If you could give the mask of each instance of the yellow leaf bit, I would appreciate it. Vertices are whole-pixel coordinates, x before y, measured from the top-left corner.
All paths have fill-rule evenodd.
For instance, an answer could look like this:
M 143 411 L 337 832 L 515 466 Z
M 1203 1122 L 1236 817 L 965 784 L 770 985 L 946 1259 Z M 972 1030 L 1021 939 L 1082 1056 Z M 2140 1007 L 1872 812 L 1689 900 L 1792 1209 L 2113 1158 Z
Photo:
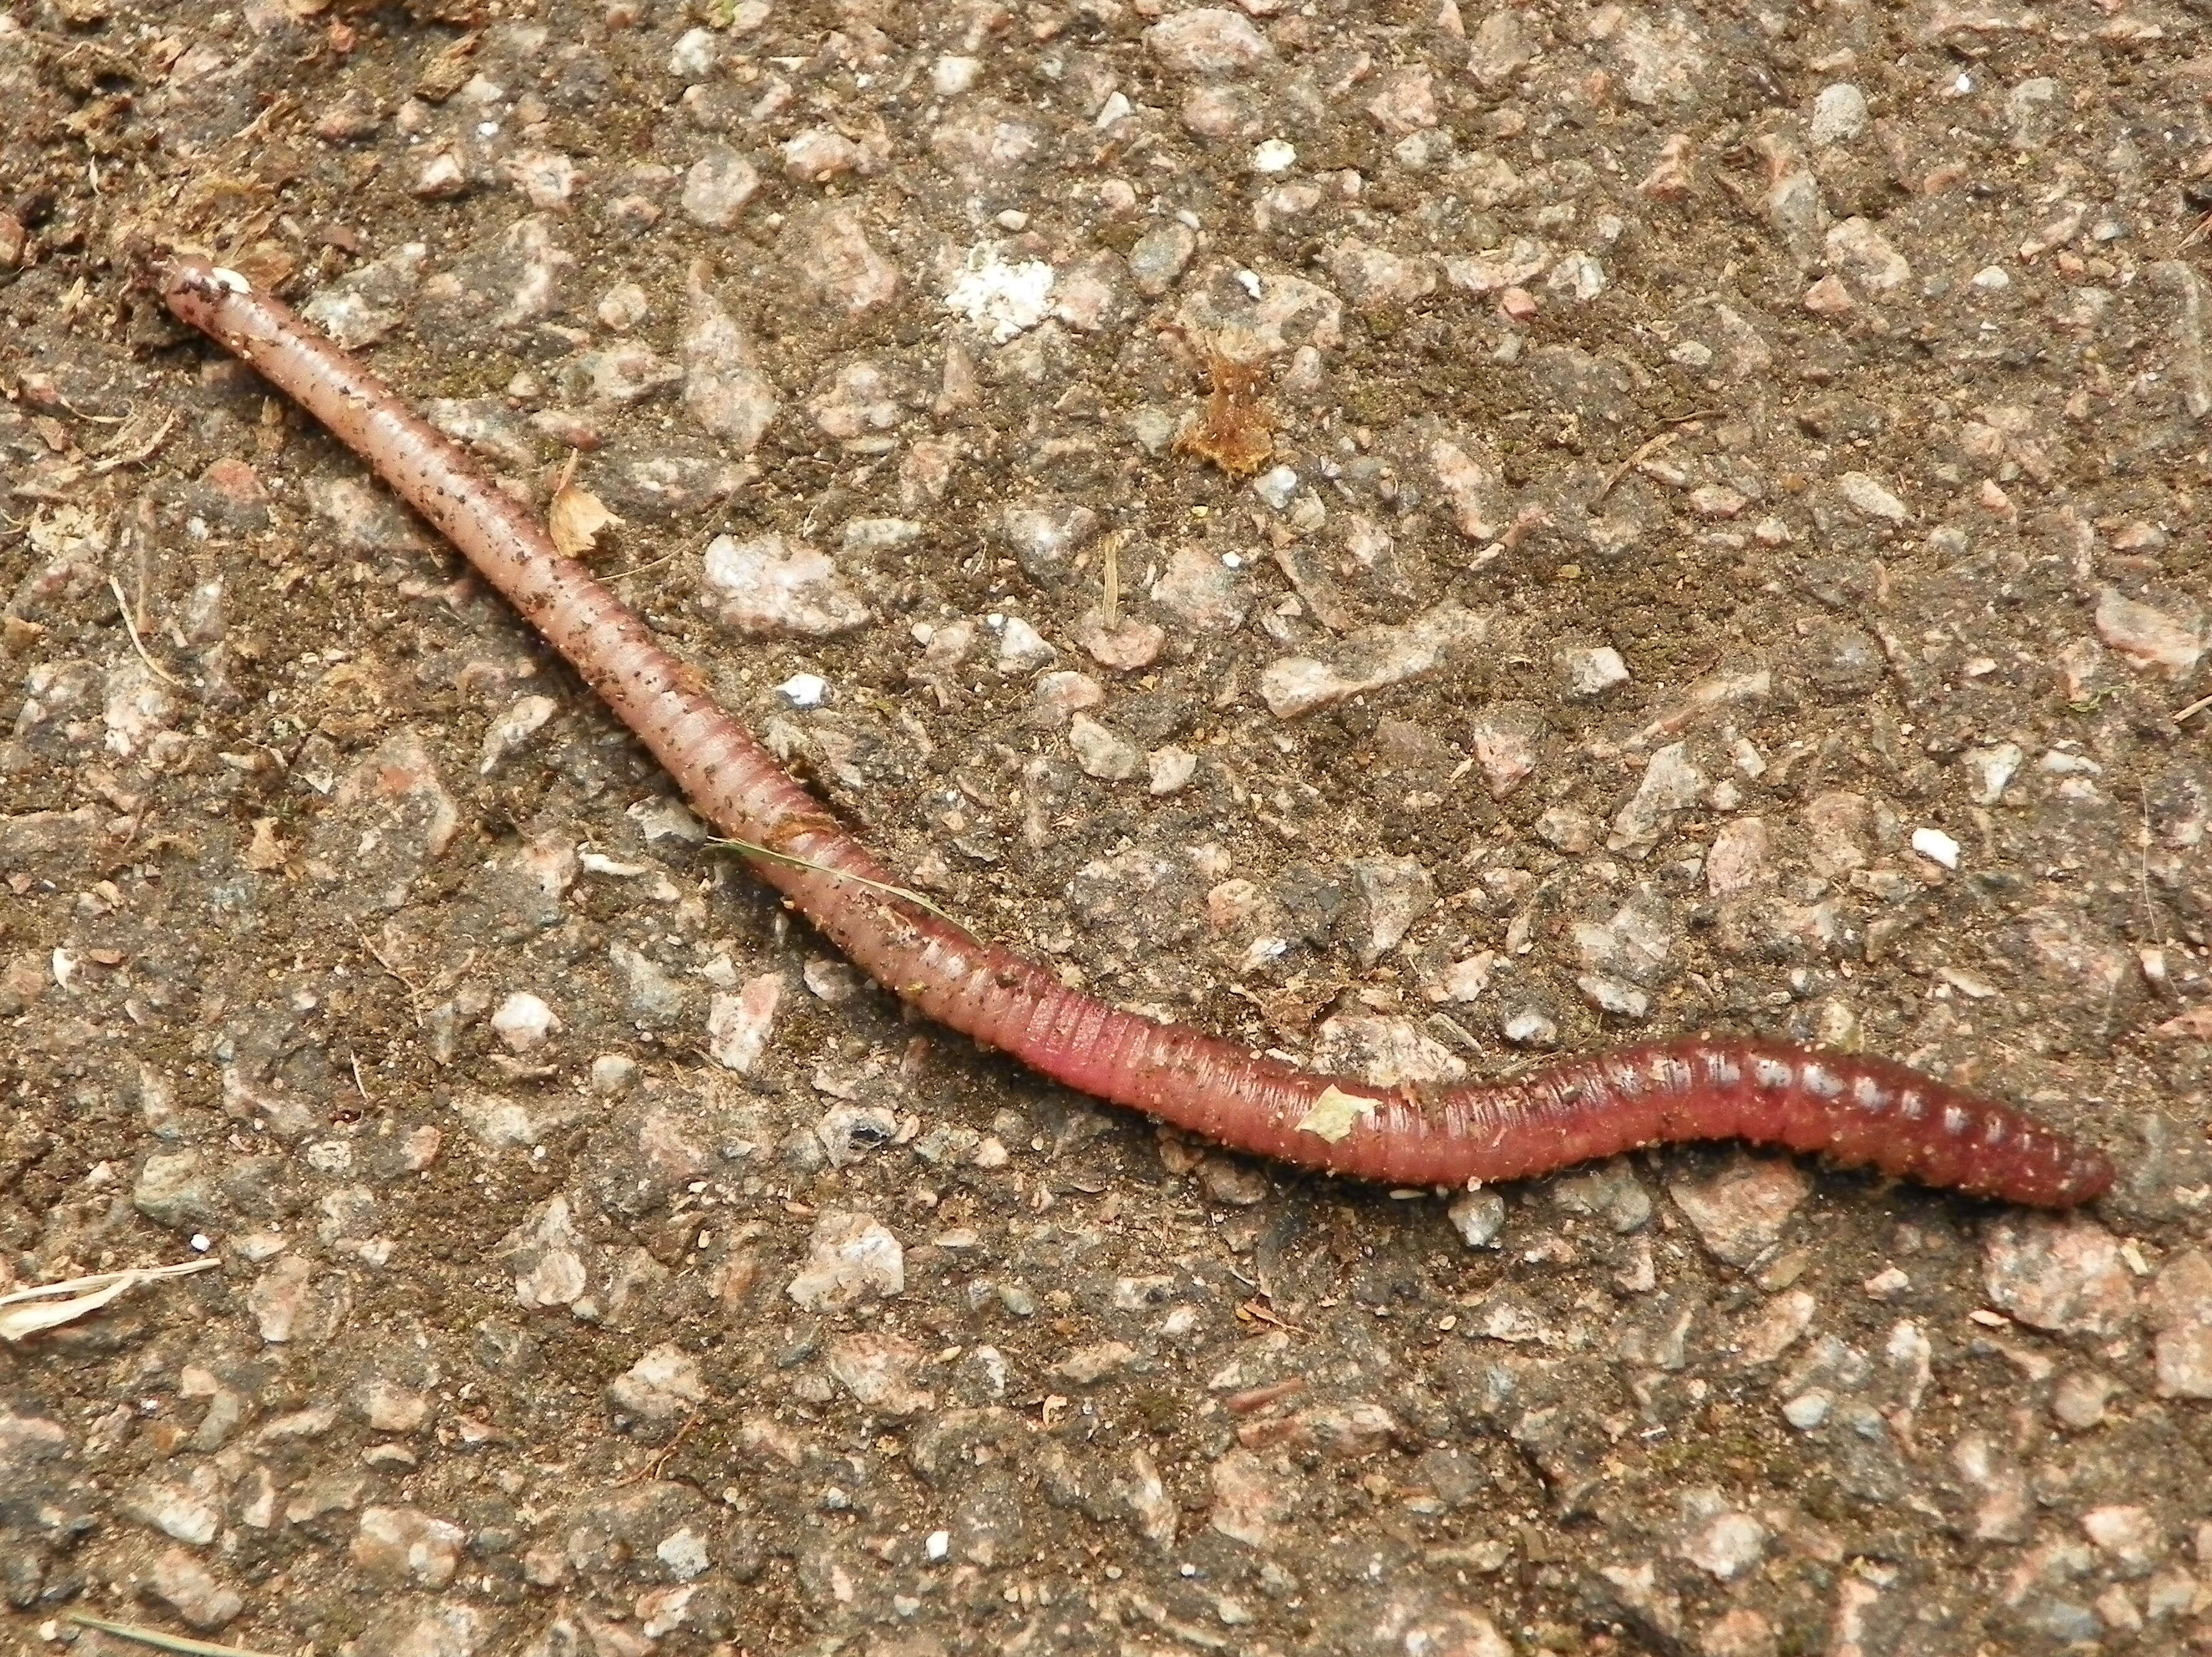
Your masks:
M 1295 1125 L 1299 1131 L 1312 1132 L 1332 1144 L 1341 1143 L 1365 1120 L 1373 1116 L 1379 1108 L 1379 1102 L 1372 1098 L 1348 1094 L 1332 1084 L 1324 1089 L 1306 1115 Z

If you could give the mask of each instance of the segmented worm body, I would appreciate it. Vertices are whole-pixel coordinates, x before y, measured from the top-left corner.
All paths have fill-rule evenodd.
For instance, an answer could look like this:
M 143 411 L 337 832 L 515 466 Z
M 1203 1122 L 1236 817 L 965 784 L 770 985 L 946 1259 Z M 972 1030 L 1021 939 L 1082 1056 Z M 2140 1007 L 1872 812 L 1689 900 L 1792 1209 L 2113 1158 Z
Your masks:
M 1778 1145 L 1984 1197 L 2053 1208 L 2087 1202 L 2112 1183 L 2110 1162 L 2016 1111 L 1881 1059 L 1808 1051 L 1761 1041 L 1708 1036 L 1576 1059 L 1510 1081 L 1400 1093 L 1297 1070 L 1221 1039 L 1121 1010 L 1066 986 L 1050 971 L 890 893 L 898 880 L 794 780 L 605 586 L 555 549 L 532 515 L 373 374 L 282 304 L 208 261 L 182 258 L 164 271 L 165 302 L 313 414 L 465 554 L 648 747 L 702 813 L 726 834 L 801 861 L 761 860 L 757 869 L 874 980 L 934 1019 L 1079 1091 L 1135 1108 L 1234 1148 L 1349 1176 L 1416 1186 L 1514 1180 L 1654 1143 L 1729 1138 Z

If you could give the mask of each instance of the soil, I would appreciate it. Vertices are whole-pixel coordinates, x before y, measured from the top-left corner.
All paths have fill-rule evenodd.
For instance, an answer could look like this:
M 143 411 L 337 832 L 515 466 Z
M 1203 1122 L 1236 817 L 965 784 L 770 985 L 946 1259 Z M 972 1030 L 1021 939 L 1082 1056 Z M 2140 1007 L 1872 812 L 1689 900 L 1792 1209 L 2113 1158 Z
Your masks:
M 0 1646 L 135 1650 L 71 1614 L 155 1624 L 267 1654 L 1232 1651 L 1791 1654 L 2212 1650 L 2212 860 L 2206 616 L 2208 129 L 2200 15 L 2185 7 L 1721 7 L 766 2 L 179 5 L 27 0 L 0 13 L 0 1290 L 204 1256 L 221 1261 L 0 1350 Z M 1882 1053 L 2020 1102 L 2114 1155 L 2119 1187 L 2084 1217 L 2040 1217 L 1724 1146 L 1664 1150 L 1481 1193 L 1369 1190 L 1225 1156 L 1060 1090 L 903 1014 L 772 901 L 564 667 L 334 442 L 155 302 L 149 264 L 167 246 L 203 249 L 320 313 L 534 505 L 574 476 L 619 514 L 593 566 L 932 901 L 1103 995 L 1382 1082 L 1514 1072 L 1559 1052 L 1718 1029 Z M 716 560 L 794 559 L 787 586 L 735 592 Z

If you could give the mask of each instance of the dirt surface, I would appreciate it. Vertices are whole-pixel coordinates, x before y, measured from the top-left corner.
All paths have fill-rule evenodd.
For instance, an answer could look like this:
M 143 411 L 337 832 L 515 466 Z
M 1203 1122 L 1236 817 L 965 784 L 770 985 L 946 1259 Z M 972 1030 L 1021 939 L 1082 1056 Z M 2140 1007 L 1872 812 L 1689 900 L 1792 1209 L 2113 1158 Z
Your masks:
M 125 1651 L 70 1611 L 153 1623 L 270 1654 L 1233 1652 L 1870 1654 L 2212 1650 L 2212 982 L 2204 535 L 2212 147 L 2202 11 L 2180 5 L 1608 6 L 710 0 L 396 9 L 20 0 L 0 16 L 0 1290 L 205 1254 L 221 1261 L 0 1352 L 0 1647 Z M 939 904 L 1103 994 L 1382 1082 L 1514 1071 L 1557 1051 L 1713 1028 L 1880 1051 L 2011 1098 L 2112 1150 L 2121 1182 L 2088 1216 L 2056 1222 L 1723 1147 L 1645 1154 L 1492 1193 L 1363 1190 L 1207 1152 L 908 1021 L 771 902 L 566 671 L 332 442 L 150 300 L 142 260 L 165 239 L 204 248 L 318 313 L 534 502 L 574 477 L 623 518 L 592 556 L 656 628 Z

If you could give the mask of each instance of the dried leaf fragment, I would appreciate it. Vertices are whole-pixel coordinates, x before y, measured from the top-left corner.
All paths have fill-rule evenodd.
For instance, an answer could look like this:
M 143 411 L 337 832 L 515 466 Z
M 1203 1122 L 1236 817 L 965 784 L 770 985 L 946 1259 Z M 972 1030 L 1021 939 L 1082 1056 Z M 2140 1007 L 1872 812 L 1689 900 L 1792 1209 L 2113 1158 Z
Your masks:
M 1307 1114 L 1296 1124 L 1297 1129 L 1316 1134 L 1332 1144 L 1340 1143 L 1378 1109 L 1378 1102 L 1371 1097 L 1351 1095 L 1332 1085 L 1324 1089 Z
M 290 279 L 300 265 L 297 257 L 284 244 L 266 238 L 225 257 L 223 265 L 246 279 L 254 292 L 274 293 Z
M 2212 1002 L 2194 1006 L 2154 1027 L 2152 1035 L 2170 1039 L 2212 1039 Z
M 246 865 L 257 872 L 272 872 L 283 869 L 286 860 L 286 850 L 276 832 L 277 821 L 274 816 L 264 816 L 252 820 L 252 841 L 243 856 Z
M 564 479 L 552 498 L 548 514 L 548 531 L 557 550 L 566 556 L 579 557 L 595 548 L 599 533 L 625 521 L 605 505 L 594 493 Z
M 1257 393 L 1263 373 L 1261 364 L 1240 361 L 1211 341 L 1200 342 L 1211 389 L 1196 422 L 1176 436 L 1175 451 L 1193 453 L 1239 478 L 1255 475 L 1273 454 L 1273 436 L 1267 407 Z

